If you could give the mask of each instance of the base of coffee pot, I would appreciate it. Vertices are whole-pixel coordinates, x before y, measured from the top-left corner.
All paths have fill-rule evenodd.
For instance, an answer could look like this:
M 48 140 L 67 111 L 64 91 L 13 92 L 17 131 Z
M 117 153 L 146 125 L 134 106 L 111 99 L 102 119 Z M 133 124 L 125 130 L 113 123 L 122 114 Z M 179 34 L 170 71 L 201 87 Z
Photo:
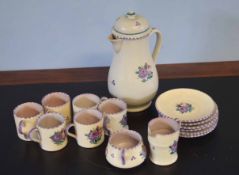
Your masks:
M 152 102 L 152 101 L 149 102 L 143 105 L 137 106 L 128 106 L 128 107 L 127 111 L 130 112 L 138 112 L 143 111 L 150 107 L 150 106 Z

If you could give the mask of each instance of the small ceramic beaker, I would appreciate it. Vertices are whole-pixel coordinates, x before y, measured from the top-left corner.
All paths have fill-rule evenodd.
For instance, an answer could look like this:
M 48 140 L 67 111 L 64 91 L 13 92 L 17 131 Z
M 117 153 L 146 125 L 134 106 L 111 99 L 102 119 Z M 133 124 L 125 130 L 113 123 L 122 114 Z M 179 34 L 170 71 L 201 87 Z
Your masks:
M 26 141 L 30 141 L 30 139 L 28 137 L 29 131 L 33 128 L 35 127 L 37 119 L 44 113 L 43 107 L 40 104 L 32 102 L 27 102 L 19 105 L 14 109 L 13 113 L 18 136 L 21 139 Z
M 75 114 L 74 119 L 74 124 L 69 124 L 66 130 L 68 135 L 76 139 L 79 146 L 86 148 L 93 148 L 99 146 L 104 140 L 103 120 L 103 118 L 102 113 L 94 109 L 87 109 L 79 112 Z M 75 127 L 76 134 L 70 133 L 69 130 L 71 127 Z
M 106 153 L 105 151 L 107 161 L 112 165 L 116 167 L 125 169 L 128 168 L 132 168 L 137 166 L 144 162 L 146 158 L 146 149 L 143 142 L 141 135 L 135 131 L 125 129 L 121 129 L 123 130 L 114 133 L 110 136 L 107 147 L 106 148 Z
M 68 94 L 61 92 L 53 92 L 46 95 L 42 98 L 42 105 L 44 106 L 45 112 L 56 112 L 61 114 L 65 117 L 67 125 L 68 124 L 71 122 L 71 103 L 70 96 Z
M 38 142 L 43 150 L 50 151 L 57 151 L 63 149 L 67 144 L 67 139 L 65 131 L 66 123 L 64 116 L 58 113 L 47 113 L 43 115 L 37 120 L 36 127 L 37 128 L 33 128 L 29 133 L 29 137 L 32 141 L 37 142 Z
M 80 111 L 84 109 L 97 109 L 97 107 L 101 100 L 101 98 L 94 94 L 89 93 L 85 93 L 83 94 L 77 95 L 77 96 L 73 98 L 72 103 L 74 114 L 75 114 Z M 103 100 L 106 97 L 102 97 Z
M 150 146 L 150 160 L 155 164 L 163 166 L 172 164 L 173 163 L 177 160 L 178 156 L 177 151 L 177 146 L 179 137 L 180 127 L 180 123 L 175 120 L 168 118 L 164 118 L 158 117 L 156 118 L 151 120 L 148 125 L 148 139 Z
M 98 106 L 98 110 L 103 113 L 104 119 L 104 124 L 105 134 L 108 135 L 109 135 L 114 132 L 118 131 L 122 129 L 128 129 L 127 116 L 127 104 L 123 101 L 117 98 L 110 98 L 102 101 Z

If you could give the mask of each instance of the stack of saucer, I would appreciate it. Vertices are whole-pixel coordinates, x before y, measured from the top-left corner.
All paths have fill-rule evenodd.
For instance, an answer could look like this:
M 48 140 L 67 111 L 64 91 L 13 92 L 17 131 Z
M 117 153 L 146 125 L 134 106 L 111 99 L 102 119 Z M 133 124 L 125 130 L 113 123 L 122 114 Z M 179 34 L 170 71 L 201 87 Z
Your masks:
M 157 99 L 155 105 L 160 117 L 167 117 L 175 119 L 181 122 L 180 137 L 191 138 L 203 136 L 211 132 L 216 128 L 218 121 L 219 117 L 219 113 L 217 105 L 211 97 L 205 93 L 198 90 L 192 89 L 181 88 L 179 89 L 175 89 L 167 91 L 161 94 Z

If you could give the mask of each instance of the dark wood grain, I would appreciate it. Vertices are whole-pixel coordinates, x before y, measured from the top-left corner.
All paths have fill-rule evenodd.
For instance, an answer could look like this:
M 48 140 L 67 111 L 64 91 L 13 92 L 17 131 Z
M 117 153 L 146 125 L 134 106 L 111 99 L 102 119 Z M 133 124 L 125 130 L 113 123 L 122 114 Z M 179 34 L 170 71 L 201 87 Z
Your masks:
M 0 71 L 0 85 L 6 85 L 29 84 L 52 83 L 62 83 L 89 82 L 106 81 L 109 67 L 95 67 L 91 68 L 77 68 L 65 69 L 43 70 L 37 70 L 15 71 Z M 199 63 L 175 64 L 167 64 L 157 65 L 157 69 L 159 74 L 159 79 L 185 78 L 202 77 L 214 77 L 235 76 L 239 76 L 239 61 L 231 61 L 229 62 L 221 62 Z

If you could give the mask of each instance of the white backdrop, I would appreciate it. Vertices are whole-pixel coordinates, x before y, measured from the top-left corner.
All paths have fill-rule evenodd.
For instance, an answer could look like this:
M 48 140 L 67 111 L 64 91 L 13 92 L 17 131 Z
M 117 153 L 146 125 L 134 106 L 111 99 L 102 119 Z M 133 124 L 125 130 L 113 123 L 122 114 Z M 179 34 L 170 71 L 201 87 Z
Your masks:
M 146 17 L 150 21 L 151 26 L 159 28 L 163 34 L 163 47 L 160 54 L 158 64 L 171 63 L 200 62 L 231 60 L 239 60 L 239 1 L 237 0 L 175 0 L 109 0 L 0 0 L 0 70 L 46 69 L 51 68 L 89 67 L 100 66 L 109 66 L 112 58 L 112 51 L 111 44 L 107 41 L 107 37 L 116 18 L 130 10 L 133 10 Z

